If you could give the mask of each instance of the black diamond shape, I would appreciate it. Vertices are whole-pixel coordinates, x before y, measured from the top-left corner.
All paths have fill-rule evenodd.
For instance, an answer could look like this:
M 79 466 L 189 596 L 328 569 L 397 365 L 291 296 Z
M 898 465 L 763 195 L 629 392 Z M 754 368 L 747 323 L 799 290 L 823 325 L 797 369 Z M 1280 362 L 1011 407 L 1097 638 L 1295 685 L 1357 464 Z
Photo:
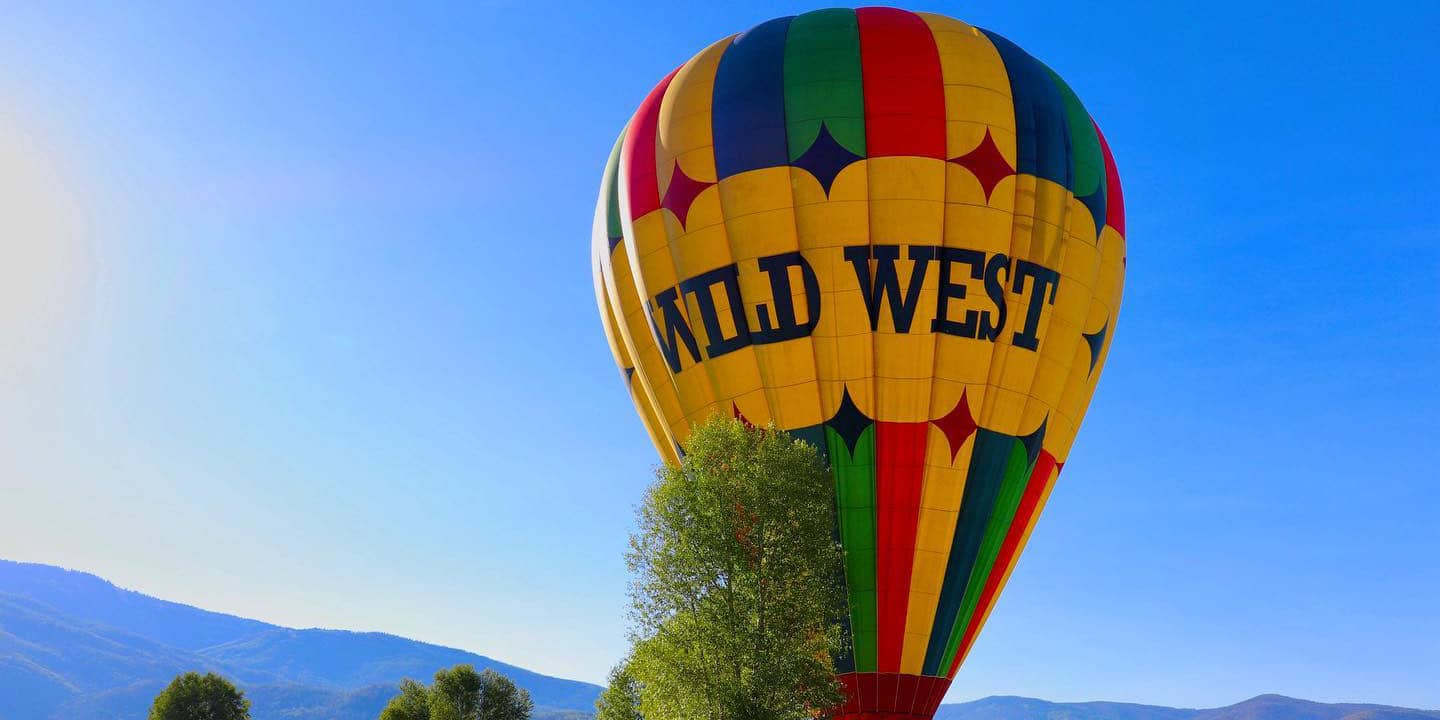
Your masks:
M 827 126 L 822 122 L 817 138 L 807 150 L 791 163 L 792 166 L 806 170 L 819 181 L 827 196 L 835 179 L 844 168 L 861 158 L 838 143 L 829 132 Z
M 1098 361 L 1101 350 L 1103 346 L 1108 329 L 1108 318 L 1106 322 L 1097 332 L 1090 334 L 1082 334 L 1090 349 L 1091 355 L 1089 370 L 1092 374 Z
M 1106 216 L 1106 200 L 1103 192 L 1097 191 L 1084 197 L 1077 198 L 1090 212 L 1094 221 L 1097 240 L 1105 224 Z
M 1019 438 L 1022 444 L 1026 447 L 1029 464 L 1033 467 L 1037 459 L 1042 446 L 1044 436 L 1046 432 L 1048 420 L 1048 415 L 1036 430 L 1028 435 Z
M 873 424 L 872 420 L 859 411 L 848 392 L 848 385 L 844 390 L 841 404 L 834 416 L 826 422 L 827 426 L 835 431 L 845 443 L 849 451 L 853 454 L 857 443 L 863 432 Z

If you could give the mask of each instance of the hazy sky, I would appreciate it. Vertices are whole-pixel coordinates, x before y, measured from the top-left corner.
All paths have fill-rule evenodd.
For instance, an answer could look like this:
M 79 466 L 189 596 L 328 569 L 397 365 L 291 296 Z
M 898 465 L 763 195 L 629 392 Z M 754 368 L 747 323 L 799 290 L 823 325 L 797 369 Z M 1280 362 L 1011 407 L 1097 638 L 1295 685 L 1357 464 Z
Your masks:
M 764 2 L 536 8 L 534 3 L 359 10 L 346 3 L 205 4 L 9 2 L 0 9 L 0 557 L 81 568 L 153 595 L 288 625 L 375 629 L 468 649 L 551 674 L 597 681 L 623 652 L 624 548 L 635 502 L 656 460 L 614 369 L 596 319 L 587 248 L 600 166 L 623 122 L 656 79 L 711 41 L 769 17 L 819 6 Z M 1316 11 L 1309 3 L 1133 4 L 932 3 L 924 6 L 1003 33 L 1060 71 L 1106 130 L 1125 181 L 1129 282 L 1106 373 L 1064 475 L 1003 598 L 951 692 L 951 701 L 998 693 L 1213 707 L 1267 691 L 1317 698 L 1440 707 L 1440 485 L 1435 470 L 1440 407 L 1440 80 L 1440 5 L 1421 1 Z

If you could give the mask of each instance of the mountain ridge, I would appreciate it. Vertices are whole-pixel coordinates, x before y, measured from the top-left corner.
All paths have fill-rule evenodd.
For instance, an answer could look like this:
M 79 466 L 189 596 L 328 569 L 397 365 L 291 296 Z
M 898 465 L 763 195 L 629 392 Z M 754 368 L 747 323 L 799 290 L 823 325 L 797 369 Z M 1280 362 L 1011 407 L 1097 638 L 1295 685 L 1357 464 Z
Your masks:
M 1440 710 L 1425 710 L 1366 703 L 1322 703 L 1267 692 L 1231 705 L 1213 708 L 1176 708 L 1164 706 L 1104 701 L 1072 702 L 1054 702 L 1016 696 L 992 696 L 968 702 L 943 704 L 935 716 L 936 720 L 1440 720 Z
M 215 671 L 234 679 L 252 702 L 253 720 L 375 720 L 403 677 L 427 679 L 438 669 L 464 662 L 505 673 L 532 693 L 537 705 L 536 720 L 582 720 L 589 717 L 599 686 L 548 676 L 456 648 L 406 639 L 392 634 L 316 628 L 296 629 L 150 597 L 81 571 L 0 559 L 0 720 L 143 720 L 152 698 L 178 673 L 190 670 Z M 1106 701 L 1056 702 L 1016 696 L 995 696 L 941 706 L 935 720 L 1440 720 L 1440 711 L 1362 703 L 1321 703 L 1274 694 L 1265 694 L 1218 708 L 1183 708 Z
M 82 720 L 86 718 L 140 720 L 157 692 L 177 674 L 190 670 L 220 672 L 235 681 L 254 702 L 254 720 L 328 718 L 375 718 L 403 677 L 427 680 L 437 669 L 463 663 L 504 673 L 530 692 L 542 716 L 592 709 L 600 688 L 588 683 L 549 676 L 460 649 L 411 640 L 386 633 L 286 627 L 163 600 L 119 587 L 93 574 L 41 564 L 0 560 L 0 691 L 0 720 Z

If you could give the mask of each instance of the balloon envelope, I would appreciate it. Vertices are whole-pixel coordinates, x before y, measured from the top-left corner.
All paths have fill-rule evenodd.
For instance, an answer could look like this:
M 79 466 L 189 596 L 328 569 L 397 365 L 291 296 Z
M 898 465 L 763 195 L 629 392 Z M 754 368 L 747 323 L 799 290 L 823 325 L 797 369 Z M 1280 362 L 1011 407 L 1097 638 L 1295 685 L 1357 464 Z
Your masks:
M 1102 134 L 1071 89 L 1050 69 L 1000 36 L 943 16 L 885 8 L 819 11 L 770 21 L 711 45 L 661 81 L 643 101 L 611 153 L 602 184 L 593 233 L 594 273 L 602 323 L 638 412 L 663 460 L 678 461 L 691 426 L 717 412 L 783 428 L 819 446 L 833 468 L 849 605 L 849 651 L 836 662 L 848 699 L 837 717 L 928 717 L 933 714 L 1004 586 L 1063 465 L 1101 370 L 1116 320 L 1125 266 L 1123 209 L 1118 174 Z

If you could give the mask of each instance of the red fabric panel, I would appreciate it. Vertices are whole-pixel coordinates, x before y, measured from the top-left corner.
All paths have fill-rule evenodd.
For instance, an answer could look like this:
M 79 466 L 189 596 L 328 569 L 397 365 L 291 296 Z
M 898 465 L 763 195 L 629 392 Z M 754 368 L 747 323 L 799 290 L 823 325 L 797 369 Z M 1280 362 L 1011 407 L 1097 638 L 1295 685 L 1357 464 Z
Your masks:
M 934 686 L 943 680 L 932 676 L 921 676 L 917 684 L 916 693 L 911 709 L 912 713 L 918 715 L 924 715 L 926 709 Z
M 937 711 L 952 681 L 947 678 L 937 678 L 937 682 L 932 687 L 928 703 L 923 714 L 927 717 L 933 716 Z
M 972 615 L 949 672 L 952 677 L 963 661 L 978 632 L 985 613 L 995 600 L 1004 571 L 1019 550 L 1019 544 L 1024 535 L 1025 529 L 1036 510 L 1051 472 L 1056 469 L 1056 461 L 1052 454 L 1042 449 L 1015 514 L 991 572 L 987 578 L 975 611 Z
M 621 180 L 625 183 L 629 198 L 629 212 L 631 221 L 660 208 L 661 199 L 658 187 L 657 156 L 658 117 L 665 92 L 679 68 L 668 75 L 652 90 L 639 107 L 629 124 L 622 150 L 622 162 L 628 174 Z
M 1106 198 L 1107 202 L 1106 223 L 1117 230 L 1121 236 L 1125 236 L 1125 224 L 1123 200 L 1123 194 L 1117 167 L 1107 141 L 1097 125 L 1092 121 L 1100 143 L 1104 160 L 1106 177 Z
M 910 714 L 914 706 L 920 677 L 913 675 L 900 675 L 898 684 L 895 707 L 895 711 L 900 714 Z
M 842 712 L 845 715 L 851 715 L 859 712 L 859 697 L 858 676 L 854 673 L 847 673 L 839 676 L 838 678 L 844 688 L 846 698 Z
M 878 693 L 877 702 L 877 709 L 884 713 L 893 713 L 895 709 L 895 703 L 898 685 L 898 676 L 893 673 L 880 673 L 877 680 Z
M 924 21 L 913 13 L 893 8 L 868 7 L 856 10 L 860 39 L 867 150 L 867 156 L 918 156 L 946 159 L 945 106 L 942 72 L 933 35 Z
M 898 423 L 878 422 L 877 426 L 876 463 L 877 575 L 878 669 L 882 674 L 899 672 L 908 608 L 918 514 L 921 497 L 928 423 Z
M 877 711 L 878 707 L 877 703 L 878 699 L 877 674 L 873 673 L 860 673 L 859 678 L 859 687 L 860 709 L 862 713 L 871 713 Z
M 932 716 L 950 683 L 945 678 L 887 673 L 848 673 L 837 676 L 847 696 L 847 701 L 829 716 L 830 720 L 927 720 Z

